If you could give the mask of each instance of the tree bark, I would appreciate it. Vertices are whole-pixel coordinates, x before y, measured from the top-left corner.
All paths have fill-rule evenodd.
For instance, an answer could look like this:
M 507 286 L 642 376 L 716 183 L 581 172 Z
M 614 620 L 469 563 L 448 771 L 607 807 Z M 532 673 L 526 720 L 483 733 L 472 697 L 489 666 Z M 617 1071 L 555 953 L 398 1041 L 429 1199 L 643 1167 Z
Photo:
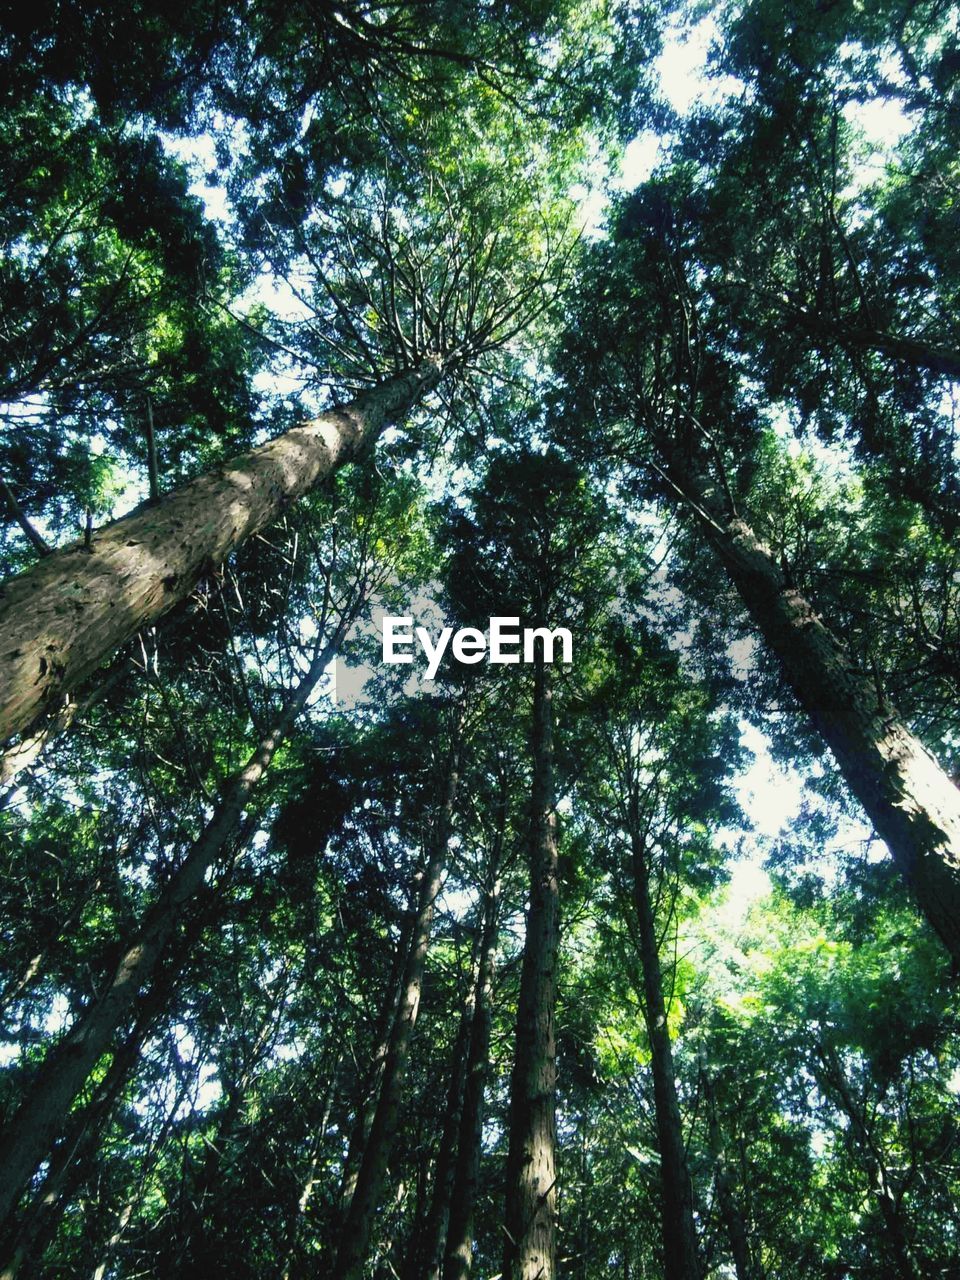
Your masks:
M 364 1151 L 370 1135 L 390 1046 L 391 1036 L 402 994 L 402 983 L 406 972 L 416 924 L 416 903 L 406 913 L 399 936 L 373 1038 L 374 1050 L 369 1068 L 358 1095 L 354 1121 L 341 1176 L 340 1203 L 341 1212 L 344 1217 L 348 1214 L 356 1187 Z
M 656 1122 L 661 1171 L 662 1230 L 665 1280 L 700 1280 L 701 1274 L 693 1212 L 693 1197 L 687 1162 L 667 1019 L 654 913 L 650 893 L 647 857 L 639 832 L 634 829 L 631 833 L 632 892 L 643 980 L 643 1012 L 650 1042 Z
M 404 974 L 402 996 L 396 1013 L 381 1077 L 380 1092 L 349 1207 L 343 1223 L 333 1274 L 336 1280 L 362 1280 L 376 1217 L 385 1185 L 389 1160 L 400 1117 L 400 1104 L 413 1033 L 417 1019 L 436 899 L 439 893 L 447 857 L 459 777 L 457 761 L 459 742 L 452 745 L 444 795 L 435 829 L 431 836 L 428 860 L 421 879 L 415 925 Z
M 772 554 L 708 479 L 694 466 L 678 458 L 663 437 L 659 442 L 671 485 L 680 492 L 721 559 L 736 590 L 765 641 L 778 658 L 787 681 L 831 749 L 850 789 L 863 807 L 915 895 L 920 908 L 954 958 L 960 961 L 960 791 L 877 691 L 874 680 L 856 667 L 809 603 L 787 580 Z
M 472 1265 L 475 1207 L 479 1188 L 485 1087 L 488 1068 L 492 1020 L 491 1006 L 497 947 L 500 883 L 495 871 L 491 886 L 486 894 L 480 969 L 478 976 L 466 1069 L 463 1103 L 460 1119 L 443 1264 L 443 1280 L 468 1280 Z M 502 825 L 498 842 L 497 866 L 504 832 Z M 506 807 L 504 802 L 503 815 L 505 823 Z
M 440 377 L 441 363 L 435 358 L 360 395 L 350 404 L 327 412 L 96 532 L 88 549 L 80 543 L 52 554 L 0 589 L 0 742 L 29 730 L 39 715 L 93 672 L 129 637 L 153 622 L 186 597 L 201 578 L 243 542 L 375 439 L 388 419 L 404 414 Z
M 535 668 L 532 750 L 533 765 L 530 843 L 530 901 L 527 918 L 516 1029 L 515 1055 L 511 1086 L 505 1217 L 504 1280 L 556 1280 L 556 1065 L 555 1020 L 559 934 L 559 895 L 557 841 L 553 786 L 552 697 L 545 665 L 540 657 Z
M 134 940 L 126 948 L 112 976 L 99 997 L 77 1018 L 70 1030 L 48 1055 L 25 1097 L 0 1134 L 0 1221 L 13 1209 L 29 1178 L 47 1155 L 78 1094 L 144 987 L 154 979 L 155 971 L 177 929 L 183 909 L 201 891 L 206 873 L 222 850 L 241 828 L 244 808 L 339 645 L 348 624 L 344 620 L 328 643 L 314 655 L 310 668 L 244 767 L 229 782 L 215 813 L 147 915 Z
M 464 1101 L 470 1042 L 484 945 L 482 925 L 476 933 L 471 958 L 471 964 L 456 1037 L 450 1057 L 450 1075 L 440 1137 L 435 1164 L 430 1204 L 419 1244 L 414 1248 L 415 1262 L 411 1274 L 418 1280 L 440 1280 L 454 1182 L 457 1142 Z
M 734 1264 L 737 1280 L 763 1280 L 763 1271 L 759 1263 L 755 1265 L 751 1253 L 746 1225 L 739 1207 L 727 1159 L 723 1135 L 718 1116 L 714 1088 L 703 1056 L 701 1052 L 700 1077 L 705 1104 L 710 1151 L 714 1167 L 714 1179 L 721 1216 Z

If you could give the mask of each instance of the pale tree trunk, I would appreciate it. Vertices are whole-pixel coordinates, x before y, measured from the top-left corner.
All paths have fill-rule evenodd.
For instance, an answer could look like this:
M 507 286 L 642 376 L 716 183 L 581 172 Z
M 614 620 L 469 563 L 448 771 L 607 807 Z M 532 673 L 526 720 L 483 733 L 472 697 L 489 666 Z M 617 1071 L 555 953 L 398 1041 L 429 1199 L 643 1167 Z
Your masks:
M 79 702 L 68 697 L 60 707 L 41 717 L 29 734 L 23 735 L 0 756 L 0 810 L 18 790 L 16 784 L 21 775 L 32 767 L 50 744 L 69 730 L 78 716 L 82 716 L 116 686 L 125 673 L 125 663 L 121 662 L 98 685 L 91 694 Z
M 371 1243 L 371 1238 L 386 1181 L 388 1165 L 399 1121 L 402 1092 L 413 1034 L 418 1014 L 434 911 L 446 864 L 458 781 L 458 742 L 451 749 L 444 794 L 435 828 L 431 834 L 429 854 L 419 887 L 415 923 L 403 979 L 402 994 L 393 1025 L 383 1068 L 377 1102 L 349 1206 L 343 1222 L 333 1273 L 336 1280 L 362 1280 Z
M 286 1242 L 279 1271 L 280 1280 L 290 1280 L 305 1217 L 316 1186 L 320 1178 L 320 1164 L 328 1132 L 334 1098 L 338 1088 L 342 1059 L 342 1052 L 337 1057 L 322 1104 L 322 1111 L 312 1146 L 308 1166 L 294 1212 L 288 1225 Z
M 545 665 L 541 656 L 536 663 L 533 716 L 530 857 L 530 901 L 527 915 L 516 1030 L 515 1053 L 511 1084 L 505 1216 L 504 1280 L 556 1280 L 556 1208 L 556 1062 L 555 1019 L 559 933 L 559 897 L 557 841 L 553 783 L 552 697 Z
M 750 616 L 779 662 L 790 686 L 831 749 L 852 793 L 858 799 L 912 890 L 921 909 L 954 958 L 960 961 L 960 792 L 924 746 L 901 722 L 895 710 L 885 702 L 871 676 L 858 669 L 809 603 L 789 582 L 772 554 L 743 519 L 729 511 L 729 502 L 701 472 L 672 454 L 668 442 L 660 441 L 672 486 L 680 492 L 721 559 Z
M 631 833 L 631 860 L 633 903 L 636 920 L 643 982 L 643 1012 L 650 1042 L 656 1122 L 661 1171 L 662 1230 L 665 1280 L 700 1280 L 701 1273 L 693 1211 L 693 1197 L 686 1156 L 668 1025 L 654 913 L 650 894 L 648 861 L 640 834 L 634 829 Z
M 488 1069 L 492 1020 L 492 998 L 497 946 L 500 884 L 495 869 L 490 886 L 485 896 L 482 946 L 467 1060 L 462 1109 L 460 1117 L 443 1264 L 443 1280 L 468 1280 L 472 1265 L 475 1208 L 479 1190 L 485 1087 Z M 502 847 L 506 810 L 505 801 L 502 808 L 503 818 L 498 840 L 498 852 Z
M 146 985 L 153 980 L 156 968 L 175 934 L 183 912 L 201 890 L 208 870 L 241 828 L 245 807 L 339 645 L 348 624 L 342 621 L 331 641 L 316 652 L 307 672 L 248 761 L 227 786 L 216 811 L 150 910 L 133 941 L 126 947 L 113 974 L 102 991 L 45 1059 L 19 1108 L 11 1116 L 0 1135 L 0 1221 L 12 1210 L 30 1177 L 46 1157 L 71 1108 L 91 1072 Z
M 79 544 L 50 555 L 0 589 L 0 742 L 29 730 L 42 711 L 72 691 L 132 635 L 152 623 L 189 595 L 199 579 L 253 534 L 276 519 L 282 511 L 374 440 L 388 421 L 406 413 L 440 378 L 441 362 L 435 358 L 364 393 L 353 400 L 204 475 L 95 533 L 89 548 Z

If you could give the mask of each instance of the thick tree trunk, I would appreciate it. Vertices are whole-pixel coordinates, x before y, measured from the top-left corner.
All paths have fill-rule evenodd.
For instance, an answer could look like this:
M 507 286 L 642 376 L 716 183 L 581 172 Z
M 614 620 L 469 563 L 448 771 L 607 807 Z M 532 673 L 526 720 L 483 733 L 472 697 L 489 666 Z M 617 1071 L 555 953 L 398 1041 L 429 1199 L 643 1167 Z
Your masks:
M 10 1212 L 36 1168 L 47 1155 L 79 1092 L 145 986 L 153 980 L 157 965 L 175 934 L 183 910 L 200 892 L 208 869 L 241 827 L 244 808 L 343 638 L 347 623 L 342 623 L 329 643 L 316 653 L 310 668 L 244 767 L 232 778 L 212 818 L 148 913 L 135 939 L 126 948 L 108 984 L 46 1058 L 23 1102 L 0 1133 L 0 1220 Z
M 841 320 L 826 320 L 804 311 L 801 321 L 809 331 L 825 337 L 830 341 L 862 350 L 879 352 L 899 362 L 958 380 L 960 376 L 960 351 L 871 327 L 851 325 Z
M 445 791 L 435 829 L 431 836 L 429 856 L 419 888 L 417 913 L 403 981 L 402 995 L 396 1014 L 384 1063 L 377 1103 L 349 1207 L 344 1220 L 333 1274 L 336 1280 L 362 1280 L 374 1226 L 385 1184 L 389 1160 L 399 1120 L 402 1091 L 413 1033 L 417 1019 L 436 899 L 439 893 L 446 862 L 458 783 L 457 744 L 451 751 Z
M 495 878 L 486 896 L 480 969 L 478 976 L 466 1069 L 463 1103 L 460 1119 L 443 1264 L 443 1280 L 468 1280 L 472 1265 L 475 1206 L 479 1189 L 485 1088 L 488 1067 L 492 1021 L 491 1007 L 497 945 L 500 881 Z
M 919 740 L 901 723 L 894 709 L 884 702 L 870 676 L 858 670 L 805 598 L 789 584 L 774 557 L 745 521 L 731 513 L 723 495 L 695 468 L 671 455 L 668 443 L 661 441 L 671 483 L 682 493 L 720 557 L 749 614 L 781 664 L 786 679 L 830 747 L 851 790 L 862 805 L 914 893 L 920 907 L 952 955 L 960 961 L 960 792 Z
M 646 854 L 638 832 L 631 833 L 632 888 L 644 989 L 643 1011 L 650 1043 L 656 1122 L 661 1171 L 662 1229 L 665 1280 L 699 1280 L 701 1275 L 693 1210 L 693 1198 L 687 1162 L 667 1019 L 653 905 L 651 899 Z
M 90 548 L 78 545 L 53 553 L 0 589 L 0 742 L 29 730 L 39 715 L 98 668 L 124 641 L 184 599 L 199 580 L 233 550 L 372 441 L 389 419 L 402 415 L 440 379 L 440 361 L 433 359 L 362 394 L 348 405 L 334 409 L 190 483 L 95 533 Z
M 515 1055 L 511 1086 L 505 1217 L 504 1280 L 556 1280 L 556 1068 L 555 1017 L 559 931 L 559 897 L 557 843 L 553 791 L 552 701 L 546 668 L 541 658 L 536 664 L 532 740 L 533 775 L 531 805 L 530 867 L 531 881 L 517 1018 Z

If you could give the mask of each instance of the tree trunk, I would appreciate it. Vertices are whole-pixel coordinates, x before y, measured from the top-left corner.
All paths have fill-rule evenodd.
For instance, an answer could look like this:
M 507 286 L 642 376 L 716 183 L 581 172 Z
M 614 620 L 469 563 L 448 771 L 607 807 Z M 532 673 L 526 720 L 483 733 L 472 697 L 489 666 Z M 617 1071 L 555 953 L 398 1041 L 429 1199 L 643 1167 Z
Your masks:
M 759 1264 L 755 1266 L 751 1254 L 746 1226 L 738 1204 L 727 1160 L 723 1135 L 718 1116 L 714 1091 L 703 1054 L 701 1052 L 700 1076 L 705 1105 L 708 1128 L 709 1145 L 714 1167 L 714 1179 L 721 1216 L 734 1264 L 737 1280 L 762 1280 L 763 1272 Z
M 817 1054 L 823 1064 L 823 1070 L 814 1072 L 824 1093 L 834 1098 L 848 1118 L 856 1145 L 860 1152 L 871 1193 L 875 1196 L 887 1235 L 886 1244 L 901 1280 L 921 1280 L 924 1274 L 909 1241 L 909 1228 L 904 1216 L 899 1199 L 890 1183 L 883 1154 L 874 1140 L 867 1121 L 864 1108 L 858 1106 L 849 1089 L 843 1066 L 834 1050 L 818 1045 Z
M 482 923 L 475 935 L 470 968 L 457 1034 L 451 1053 L 450 1077 L 435 1165 L 430 1206 L 422 1232 L 418 1233 L 422 1242 L 414 1246 L 415 1262 L 410 1274 L 417 1280 L 440 1280 L 454 1182 L 457 1142 L 464 1101 L 470 1042 L 484 945 Z
M 210 920 L 206 913 L 198 913 L 191 921 L 173 954 L 140 1004 L 134 1025 L 114 1055 L 106 1075 L 97 1087 L 95 1095 L 80 1112 L 71 1116 L 67 1133 L 53 1152 L 41 1187 L 18 1222 L 12 1213 L 2 1244 L 0 1280 L 13 1280 L 24 1263 L 30 1261 L 38 1263 L 45 1248 L 56 1232 L 64 1212 L 79 1188 L 90 1176 L 90 1165 L 96 1153 L 104 1127 L 109 1123 L 114 1106 L 135 1069 L 142 1049 L 175 986 L 185 960 L 194 943 Z
M 47 1056 L 25 1098 L 0 1135 L 0 1220 L 12 1210 L 30 1177 L 47 1154 L 87 1078 L 146 984 L 152 981 L 158 964 L 175 933 L 184 908 L 200 892 L 208 869 L 241 827 L 245 805 L 267 770 L 275 754 L 338 647 L 348 624 L 342 621 L 331 641 L 316 653 L 308 671 L 244 767 L 230 780 L 217 810 L 145 918 L 133 942 L 127 946 L 107 986 Z
M 440 377 L 441 363 L 435 358 L 358 396 L 348 405 L 335 409 L 208 473 L 96 533 L 89 548 L 78 544 L 54 553 L 0 589 L 0 742 L 29 729 L 40 714 L 97 669 L 125 640 L 185 599 L 200 578 L 242 543 L 376 438 L 388 419 L 404 414 Z
M 491 1006 L 497 944 L 500 884 L 495 871 L 491 887 L 486 894 L 481 955 L 467 1059 L 463 1101 L 459 1127 L 443 1265 L 443 1280 L 468 1280 L 472 1264 L 475 1207 L 479 1188 L 483 1121 L 483 1107 L 492 1025 Z
M 320 1176 L 319 1171 L 323 1148 L 327 1136 L 334 1098 L 338 1088 L 342 1059 L 342 1052 L 337 1058 L 322 1104 L 321 1114 L 312 1146 L 308 1167 L 295 1208 L 288 1224 L 281 1265 L 278 1269 L 280 1280 L 290 1280 L 305 1216 Z
M 517 1017 L 515 1054 L 511 1085 L 505 1217 L 504 1280 L 556 1280 L 556 1068 L 555 1017 L 559 931 L 559 894 L 556 826 L 553 793 L 552 700 L 545 664 L 540 657 L 535 669 L 532 751 L 533 771 L 531 804 L 530 863 L 531 880 Z
M 760 542 L 749 525 L 736 514 L 731 515 L 725 498 L 696 468 L 673 456 L 668 442 L 661 439 L 660 448 L 667 460 L 669 481 L 681 492 L 720 557 L 751 618 L 779 660 L 788 683 L 830 747 L 851 790 L 862 805 L 914 893 L 921 909 L 952 955 L 960 961 L 960 791 L 879 694 L 871 677 L 858 670 L 805 598 L 789 584 L 769 549 Z
M 384 999 L 378 1016 L 373 1039 L 374 1050 L 371 1062 L 359 1093 L 346 1157 L 343 1164 L 340 1193 L 340 1209 L 344 1217 L 348 1214 L 355 1190 L 365 1147 L 368 1141 L 381 1089 L 384 1069 L 389 1053 L 391 1036 L 402 994 L 402 983 L 406 972 L 415 929 L 417 904 L 413 903 L 405 915 L 386 986 Z
M 639 833 L 634 830 L 631 834 L 631 859 L 633 902 L 636 918 L 644 991 L 643 1010 L 650 1043 L 656 1122 L 661 1171 L 662 1229 L 665 1280 L 699 1280 L 701 1274 L 693 1212 L 693 1201 L 675 1079 L 653 906 L 650 895 L 647 858 Z
M 451 750 L 446 786 L 435 829 L 431 836 L 429 856 L 420 884 L 415 924 L 404 975 L 402 994 L 391 1032 L 388 1051 L 384 1062 L 378 1099 L 351 1200 L 343 1224 L 333 1273 L 336 1280 L 362 1280 L 372 1233 L 384 1188 L 389 1160 L 400 1116 L 401 1095 L 413 1033 L 417 1019 L 435 903 L 440 889 L 447 856 L 458 783 L 458 747 L 456 743 Z

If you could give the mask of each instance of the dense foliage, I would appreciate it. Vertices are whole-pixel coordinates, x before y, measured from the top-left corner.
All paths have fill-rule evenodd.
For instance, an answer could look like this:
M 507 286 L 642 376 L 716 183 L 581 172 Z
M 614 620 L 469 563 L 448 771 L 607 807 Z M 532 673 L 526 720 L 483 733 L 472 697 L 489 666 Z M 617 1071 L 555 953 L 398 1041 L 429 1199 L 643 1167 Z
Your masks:
M 0 768 L 0 1277 L 252 1277 L 750 1280 L 945 1278 L 960 1266 L 960 637 L 958 391 L 960 379 L 960 10 L 939 0 L 650 5 L 643 0 L 227 0 L 175 6 L 47 0 L 0 15 L 0 725 L 10 728 Z M 409 665 L 383 662 L 383 617 L 485 633 L 495 617 L 572 637 L 572 663 L 541 637 L 513 663 L 444 656 L 432 681 L 418 646 Z M 690 104 L 675 83 L 694 48 L 705 50 Z

